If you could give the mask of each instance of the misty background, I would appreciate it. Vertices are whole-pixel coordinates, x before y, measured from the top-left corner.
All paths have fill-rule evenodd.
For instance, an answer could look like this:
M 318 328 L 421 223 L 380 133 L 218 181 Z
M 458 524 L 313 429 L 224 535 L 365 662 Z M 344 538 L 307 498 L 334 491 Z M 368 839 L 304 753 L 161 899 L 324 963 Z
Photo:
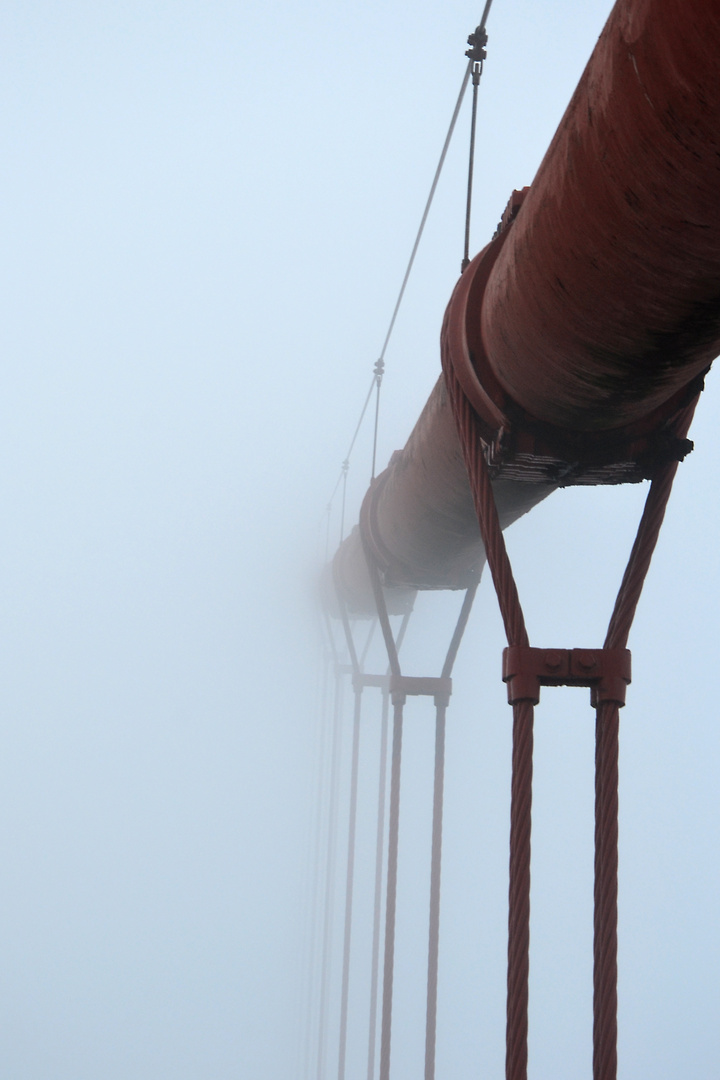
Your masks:
M 318 695 L 321 650 L 314 594 L 325 551 L 325 514 L 388 324 L 464 70 L 465 40 L 482 13 L 460 1 L 361 4 L 162 0 L 5 2 L 0 7 L 0 196 L 3 298 L 0 416 L 0 1077 L 11 1080 L 306 1080 L 308 1021 L 317 992 L 310 955 L 321 732 Z M 620 1076 L 716 1080 L 719 1060 L 718 795 L 720 736 L 714 687 L 718 633 L 718 381 L 712 372 L 691 433 L 697 448 L 682 466 L 631 637 L 634 679 L 621 720 Z M 503 635 L 489 579 L 482 584 L 457 665 L 448 720 L 437 1074 L 450 1080 L 502 1075 L 511 712 L 499 674 Z M 593 718 L 585 691 L 544 691 L 536 722 L 530 1060 L 534 1080 L 589 1076 L 591 1049 Z M 530 183 L 611 7 L 608 2 L 494 0 L 480 100 L 472 252 L 487 243 L 513 189 Z M 645 495 L 642 488 L 560 491 L 507 534 L 533 644 L 600 646 Z M 461 266 L 470 101 L 466 103 L 387 357 L 379 437 L 380 465 L 404 442 L 438 374 L 440 320 Z M 431 705 L 409 704 L 404 745 L 393 1080 L 416 1078 L 422 1070 L 433 738 Z M 368 894 L 377 760 L 377 702 L 369 703 L 363 730 L 358 878 L 347 1080 L 365 1077 Z M 407 645 L 407 672 L 437 674 L 460 597 L 422 596 Z M 348 476 L 348 520 L 353 521 L 369 478 L 369 431 L 362 432 Z

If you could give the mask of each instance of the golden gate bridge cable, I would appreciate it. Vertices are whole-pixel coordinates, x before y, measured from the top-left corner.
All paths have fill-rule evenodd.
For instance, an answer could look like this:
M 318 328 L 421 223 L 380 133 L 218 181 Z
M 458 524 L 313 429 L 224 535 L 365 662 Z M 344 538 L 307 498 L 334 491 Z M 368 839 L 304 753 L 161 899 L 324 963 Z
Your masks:
M 314 992 L 317 964 L 318 940 L 322 932 L 320 925 L 320 897 L 322 880 L 321 873 L 324 824 L 326 760 L 328 750 L 329 734 L 328 728 L 331 711 L 329 707 L 330 677 L 332 657 L 323 639 L 321 666 L 319 673 L 317 693 L 319 700 L 319 761 L 316 785 L 317 795 L 316 821 L 312 860 L 314 870 L 312 888 L 311 915 L 309 935 L 310 945 L 307 965 L 308 979 L 308 990 L 307 1011 L 308 1021 L 304 1052 L 304 1080 L 310 1080 L 314 1040 L 313 1036 L 316 1006 Z
M 337 661 L 335 667 L 336 673 L 333 704 L 328 825 L 322 950 L 317 1055 L 318 1080 L 324 1080 L 326 1071 L 327 1033 L 331 955 L 337 833 L 336 828 L 342 719 L 342 678 Z

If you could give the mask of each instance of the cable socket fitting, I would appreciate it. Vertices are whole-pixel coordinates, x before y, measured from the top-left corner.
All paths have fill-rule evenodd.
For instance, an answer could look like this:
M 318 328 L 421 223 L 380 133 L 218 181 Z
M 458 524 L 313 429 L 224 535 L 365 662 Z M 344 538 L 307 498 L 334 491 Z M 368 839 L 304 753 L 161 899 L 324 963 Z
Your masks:
M 478 63 L 484 61 L 487 54 L 485 48 L 488 41 L 488 36 L 486 31 L 482 27 L 478 26 L 475 31 L 468 36 L 467 43 L 472 47 L 464 53 L 471 61 Z

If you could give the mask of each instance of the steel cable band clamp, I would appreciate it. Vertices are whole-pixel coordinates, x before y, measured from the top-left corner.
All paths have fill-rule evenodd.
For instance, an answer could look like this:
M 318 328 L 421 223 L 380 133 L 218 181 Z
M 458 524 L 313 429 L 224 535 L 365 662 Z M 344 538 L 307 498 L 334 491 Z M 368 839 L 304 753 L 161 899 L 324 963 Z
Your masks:
M 512 705 L 525 699 L 536 705 L 540 702 L 540 686 L 566 686 L 589 687 L 591 692 L 591 705 L 595 707 L 603 702 L 614 702 L 620 707 L 624 706 L 627 686 L 631 683 L 631 651 L 623 648 L 585 649 L 544 649 L 527 646 L 508 646 L 503 653 L 503 680 L 507 685 L 508 701 Z

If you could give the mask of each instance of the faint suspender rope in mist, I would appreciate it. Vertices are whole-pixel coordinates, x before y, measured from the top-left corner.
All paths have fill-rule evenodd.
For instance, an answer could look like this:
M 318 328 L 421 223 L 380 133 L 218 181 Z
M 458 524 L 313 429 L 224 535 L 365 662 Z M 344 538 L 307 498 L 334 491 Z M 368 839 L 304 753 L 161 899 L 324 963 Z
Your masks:
M 342 499 L 340 529 L 340 543 L 344 538 L 347 480 L 351 457 L 374 390 L 376 395 L 375 419 L 372 452 L 371 480 L 375 478 L 379 419 L 380 392 L 385 365 L 385 357 L 433 201 L 470 77 L 473 72 L 474 61 L 471 57 L 466 69 L 418 229 L 379 357 L 374 366 L 372 379 L 351 440 L 327 506 L 330 514 L 338 490 L 342 485 Z M 482 18 L 476 33 L 483 32 L 492 1 L 486 0 Z M 469 200 L 466 222 L 466 248 L 469 226 Z
M 467 263 L 469 238 L 473 156 L 478 82 L 482 68 L 472 50 L 466 54 L 469 59 L 415 239 L 378 360 L 374 363 L 372 379 L 346 454 L 326 509 L 326 562 L 329 557 L 332 509 L 338 490 L 342 488 L 339 536 L 340 542 L 344 539 L 347 502 L 347 481 L 352 454 L 375 390 L 375 401 L 371 467 L 371 482 L 376 476 L 381 387 L 385 366 L 385 357 L 429 214 L 468 84 L 473 75 L 473 106 L 463 268 Z M 331 820 L 329 825 L 324 916 L 321 921 L 323 941 L 321 968 L 317 1057 L 318 1078 L 324 1077 L 326 1066 L 330 955 L 332 931 L 332 895 L 335 870 L 334 831 Z M 330 804 L 336 803 L 339 783 L 338 749 L 341 675 L 336 663 L 336 684 L 329 789 Z M 368 1077 L 372 1076 L 375 1063 L 375 1016 L 371 1016 L 368 1062 Z M 492 0 L 486 0 L 482 18 L 475 32 L 477 38 L 482 39 Z M 306 1055 L 306 1072 L 310 1072 L 310 1060 Z M 471 35 L 468 44 L 476 45 Z M 374 941 L 374 953 L 380 943 Z M 405 622 L 401 631 L 402 636 L 406 626 Z M 374 981 L 377 988 L 377 970 Z M 375 907 L 380 899 L 376 896 Z

